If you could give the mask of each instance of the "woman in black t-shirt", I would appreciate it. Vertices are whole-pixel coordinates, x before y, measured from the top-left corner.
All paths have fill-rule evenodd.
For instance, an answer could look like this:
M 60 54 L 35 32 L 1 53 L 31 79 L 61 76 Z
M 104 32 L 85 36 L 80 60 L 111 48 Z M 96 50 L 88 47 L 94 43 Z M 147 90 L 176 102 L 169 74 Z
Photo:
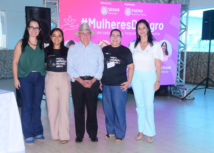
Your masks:
M 51 39 L 47 48 L 45 48 L 45 59 L 47 74 L 45 80 L 45 90 L 48 109 L 48 115 L 49 119 L 52 138 L 54 140 L 60 140 L 62 144 L 63 144 L 67 143 L 70 137 L 69 130 L 70 103 L 70 95 L 71 89 L 70 78 L 68 74 L 67 73 L 67 58 L 68 48 L 64 46 L 64 41 L 62 29 L 56 28 L 51 31 L 50 37 Z
M 106 125 L 107 133 L 106 138 L 109 138 L 115 136 L 117 142 L 121 141 L 125 137 L 126 127 L 126 109 L 127 89 L 132 79 L 134 68 L 133 62 L 132 55 L 129 49 L 121 44 L 121 31 L 117 29 L 112 30 L 110 35 L 111 45 L 107 46 L 103 48 L 104 60 L 104 70 L 100 88 L 102 90 L 103 98 L 103 107 L 106 117 Z M 128 79 L 127 81 L 126 69 L 128 68 Z

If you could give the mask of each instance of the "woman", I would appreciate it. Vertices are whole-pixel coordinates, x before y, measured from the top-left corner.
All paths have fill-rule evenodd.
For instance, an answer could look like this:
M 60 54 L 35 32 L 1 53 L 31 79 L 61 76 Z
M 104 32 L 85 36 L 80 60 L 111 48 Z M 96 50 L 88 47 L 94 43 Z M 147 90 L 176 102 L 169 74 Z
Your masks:
M 103 76 L 101 80 L 101 85 L 100 89 L 102 90 L 103 98 L 103 107 L 106 117 L 106 125 L 107 133 L 106 138 L 116 137 L 116 142 L 122 141 L 125 136 L 126 128 L 126 109 L 127 89 L 132 79 L 134 68 L 132 57 L 130 50 L 121 44 L 121 31 L 117 29 L 111 30 L 110 37 L 111 45 L 107 46 L 103 48 L 104 60 L 104 69 Z M 126 70 L 128 68 L 128 79 L 127 81 Z
M 133 89 L 136 102 L 137 108 L 136 107 L 138 118 L 138 127 L 139 133 L 136 138 L 136 140 L 142 139 L 143 134 L 147 136 L 147 140 L 150 144 L 153 140 L 153 136 L 157 133 L 155 133 L 154 114 L 154 103 L 153 105 L 154 97 L 154 92 L 159 89 L 160 85 L 161 64 L 161 60 L 163 60 L 163 53 L 160 46 L 158 42 L 155 41 L 152 35 L 149 24 L 146 20 L 141 20 L 137 22 L 136 29 L 137 38 L 136 41 L 131 43 L 129 47 L 132 53 L 135 68 L 133 78 L 131 84 Z
M 163 51 L 164 59 L 163 58 L 162 62 L 168 61 L 168 60 L 170 56 L 168 52 L 167 45 L 166 41 L 165 43 L 164 41 L 161 45 L 162 51 Z
M 45 60 L 47 73 L 45 80 L 45 87 L 46 97 L 48 109 L 48 115 L 49 119 L 52 138 L 54 140 L 60 140 L 62 144 L 63 144 L 67 143 L 70 137 L 69 131 L 69 127 L 70 105 L 70 94 L 71 90 L 70 79 L 69 75 L 67 73 L 67 58 L 68 48 L 64 46 L 64 41 L 63 34 L 62 30 L 58 28 L 54 28 L 51 32 L 50 35 L 51 41 L 50 39 L 49 45 L 45 50 L 46 56 Z
M 34 138 L 37 138 L 39 140 L 44 140 L 43 131 L 43 127 L 41 121 L 41 110 L 40 106 L 44 90 L 44 81 L 46 73 L 44 60 L 45 58 L 45 54 L 43 48 L 43 38 L 41 30 L 41 25 L 39 20 L 32 18 L 26 25 L 26 26 L 23 38 L 17 44 L 14 50 L 13 65 L 14 86 L 18 89 L 21 97 L 22 103 L 21 117 L 22 123 L 22 127 L 25 140 L 28 144 L 34 144 Z

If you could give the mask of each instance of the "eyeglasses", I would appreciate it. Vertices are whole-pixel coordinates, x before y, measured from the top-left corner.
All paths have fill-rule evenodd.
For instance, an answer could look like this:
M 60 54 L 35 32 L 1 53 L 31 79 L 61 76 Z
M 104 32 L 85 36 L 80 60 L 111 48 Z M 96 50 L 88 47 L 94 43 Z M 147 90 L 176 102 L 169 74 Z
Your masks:
M 40 29 L 41 28 L 37 27 L 29 26 L 29 28 L 28 26 L 29 30 L 34 30 L 38 32 Z
M 92 34 L 90 33 L 78 33 L 82 36 L 90 36 Z
M 117 39 L 122 37 L 119 35 L 112 35 L 109 37 L 113 38 L 117 38 Z

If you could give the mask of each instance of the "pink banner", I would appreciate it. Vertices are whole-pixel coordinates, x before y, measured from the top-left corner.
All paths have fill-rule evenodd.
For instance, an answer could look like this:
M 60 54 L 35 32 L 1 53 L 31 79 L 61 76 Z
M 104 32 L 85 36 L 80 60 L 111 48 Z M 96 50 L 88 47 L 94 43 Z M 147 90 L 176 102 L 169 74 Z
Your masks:
M 168 55 L 165 55 L 165 59 L 162 62 L 161 81 L 161 85 L 174 85 L 176 80 L 177 58 L 178 44 L 180 15 L 181 5 L 175 4 L 163 4 L 151 3 L 129 2 L 108 1 L 92 0 L 60 0 L 60 27 L 64 32 L 65 43 L 72 40 L 79 43 L 79 38 L 73 35 L 78 29 L 80 24 L 84 22 L 88 23 L 93 31 L 96 31 L 96 35 L 92 36 L 92 42 L 99 44 L 102 47 L 109 44 L 110 40 L 110 30 L 117 28 L 122 31 L 122 45 L 127 46 L 136 39 L 136 32 L 135 27 L 138 20 L 142 19 L 146 19 L 150 24 L 151 30 L 155 39 L 162 45 L 163 52 L 168 52 Z

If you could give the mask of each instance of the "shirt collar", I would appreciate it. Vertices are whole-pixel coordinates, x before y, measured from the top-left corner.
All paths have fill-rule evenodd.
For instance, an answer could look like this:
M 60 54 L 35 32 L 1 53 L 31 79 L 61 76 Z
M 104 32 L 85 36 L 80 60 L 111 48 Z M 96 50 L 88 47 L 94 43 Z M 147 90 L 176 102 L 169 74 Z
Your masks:
M 83 46 L 85 45 L 80 41 L 81 48 L 82 47 L 84 47 L 86 48 L 90 47 L 92 43 L 91 44 L 91 40 L 89 43 L 87 47 Z

